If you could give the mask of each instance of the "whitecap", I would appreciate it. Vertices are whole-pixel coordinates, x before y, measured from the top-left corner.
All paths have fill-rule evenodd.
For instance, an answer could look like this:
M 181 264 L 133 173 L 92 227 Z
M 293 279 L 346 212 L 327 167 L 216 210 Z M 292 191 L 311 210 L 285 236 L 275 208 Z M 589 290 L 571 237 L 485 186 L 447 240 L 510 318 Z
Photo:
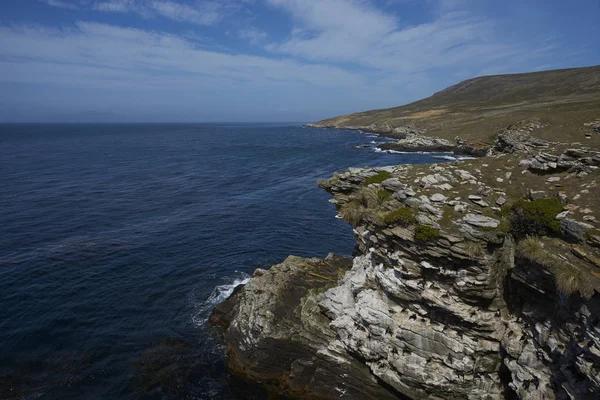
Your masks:
M 231 282 L 226 284 L 216 286 L 206 300 L 195 306 L 195 309 L 192 318 L 194 325 L 200 327 L 206 324 L 210 313 L 214 307 L 228 298 L 238 286 L 247 284 L 251 276 L 243 272 L 238 272 L 238 276 L 234 278 L 230 277 Z

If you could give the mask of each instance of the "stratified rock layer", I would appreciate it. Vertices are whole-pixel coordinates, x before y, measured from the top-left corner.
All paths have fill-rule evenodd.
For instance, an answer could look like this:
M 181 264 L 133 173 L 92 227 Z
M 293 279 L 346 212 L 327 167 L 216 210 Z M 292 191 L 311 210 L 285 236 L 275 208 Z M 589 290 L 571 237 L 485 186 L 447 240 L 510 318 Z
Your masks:
M 384 170 L 393 176 L 372 188 L 390 191 L 390 200 L 383 200 L 378 211 L 365 209 L 354 229 L 360 255 L 354 258 L 350 269 L 337 267 L 341 260 L 332 256 L 324 261 L 291 258 L 267 271 L 258 270 L 249 283 L 216 309 L 213 319 L 225 327 L 231 369 L 255 381 L 277 385 L 282 392 L 306 398 L 331 399 L 335 398 L 488 399 L 600 399 L 600 295 L 596 291 L 587 299 L 575 291 L 568 296 L 557 289 L 555 271 L 525 259 L 515 251 L 514 239 L 503 230 L 500 222 L 490 210 L 511 197 L 505 192 L 519 186 L 542 195 L 556 180 L 535 179 L 540 188 L 526 180 L 532 174 L 520 159 L 501 156 L 462 164 L 351 169 L 322 184 L 341 207 L 365 188 L 362 181 Z M 584 226 L 572 242 L 547 242 L 561 262 L 590 281 L 600 276 L 593 226 L 565 216 L 581 210 L 572 204 L 559 216 L 565 236 L 574 225 Z M 380 213 L 404 207 L 414 210 L 415 223 L 434 228 L 440 233 L 425 240 L 417 238 L 414 224 L 384 223 Z M 561 176 L 565 191 L 574 188 L 583 192 L 597 184 L 575 169 Z M 588 201 L 586 193 L 570 195 Z

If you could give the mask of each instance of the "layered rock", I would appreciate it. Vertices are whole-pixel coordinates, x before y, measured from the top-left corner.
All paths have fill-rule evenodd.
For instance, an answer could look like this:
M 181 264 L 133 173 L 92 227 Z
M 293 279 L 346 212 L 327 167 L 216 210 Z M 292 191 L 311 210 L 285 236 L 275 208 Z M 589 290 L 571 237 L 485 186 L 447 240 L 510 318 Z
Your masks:
M 556 270 L 518 254 L 514 240 L 504 227 L 499 206 L 514 200 L 514 187 L 548 195 L 556 180 L 530 179 L 531 172 L 519 157 L 502 155 L 465 164 L 350 169 L 323 183 L 343 213 L 345 205 L 361 200 L 352 217 L 359 256 L 354 258 L 350 269 L 337 276 L 332 261 L 290 259 L 268 271 L 258 270 L 248 284 L 216 309 L 214 316 L 224 322 L 231 369 L 256 381 L 276 383 L 282 391 L 306 398 L 506 399 L 600 399 L 600 296 L 597 291 L 566 294 L 557 288 Z M 581 222 L 583 208 L 571 202 L 559 216 L 565 240 L 547 241 L 547 251 L 552 253 L 577 276 L 600 288 L 595 222 Z M 595 187 L 596 181 L 565 172 L 560 178 L 565 190 Z M 367 187 L 363 184 L 368 177 L 384 176 L 388 179 Z M 411 210 L 400 219 L 386 218 L 398 209 Z M 309 271 L 322 279 L 305 283 Z M 390 194 L 375 200 L 371 195 L 383 190 Z M 583 194 L 582 200 L 588 201 L 590 194 Z M 320 264 L 325 272 L 314 271 Z

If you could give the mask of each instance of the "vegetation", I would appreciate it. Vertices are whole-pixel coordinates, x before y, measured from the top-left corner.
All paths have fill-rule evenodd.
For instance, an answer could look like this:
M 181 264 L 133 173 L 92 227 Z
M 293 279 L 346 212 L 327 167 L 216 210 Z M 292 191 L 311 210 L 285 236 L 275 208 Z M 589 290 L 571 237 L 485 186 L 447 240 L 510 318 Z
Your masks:
M 510 209 L 510 231 L 517 237 L 522 237 L 528 235 L 554 235 L 560 233 L 560 222 L 556 219 L 556 215 L 563 211 L 563 206 L 559 199 L 555 198 L 545 198 L 532 201 L 518 200 Z
M 382 204 L 390 200 L 392 195 L 392 192 L 382 188 L 381 188 L 376 191 L 378 201 L 381 205 Z
M 483 244 L 479 242 L 469 241 L 465 244 L 465 249 L 470 258 L 482 257 L 485 253 L 485 249 Z
M 354 194 L 348 201 L 337 207 L 340 216 L 352 225 L 356 226 L 363 220 L 366 215 L 371 214 L 376 215 L 379 208 L 391 198 L 391 193 L 383 189 L 367 188 L 362 188 L 361 190 Z
M 392 177 L 391 173 L 387 171 L 381 171 L 375 175 L 365 179 L 363 183 L 364 187 L 372 184 L 378 184 Z
M 352 199 L 339 206 L 339 215 L 346 221 L 352 225 L 355 226 L 359 224 L 367 213 L 367 209 L 363 205 L 359 199 Z
M 428 136 L 444 138 L 452 141 L 457 136 L 469 141 L 482 140 L 482 132 L 489 132 L 489 126 L 504 127 L 513 124 L 517 121 L 538 119 L 549 124 L 543 131 L 544 139 L 565 142 L 576 142 L 581 140 L 581 132 L 576 129 L 565 129 L 564 126 L 578 126 L 598 118 L 598 104 L 600 93 L 590 82 L 594 82 L 600 70 L 600 66 L 555 71 L 547 71 L 528 74 L 487 76 L 465 81 L 441 91 L 428 98 L 399 107 L 369 111 L 333 118 L 318 122 L 323 125 L 354 127 L 367 127 L 387 133 L 395 127 L 404 126 L 410 121 L 420 128 L 426 130 Z M 592 136 L 590 144 L 596 145 L 600 139 Z M 392 133 L 391 136 L 401 137 L 402 133 Z M 495 137 L 486 138 L 492 143 Z
M 553 267 L 555 263 L 554 260 L 548 251 L 545 249 L 543 244 L 540 239 L 534 236 L 528 236 L 519 242 L 517 246 L 517 251 L 520 256 L 525 259 L 540 265 L 547 267 Z
M 330 187 L 330 186 L 327 180 L 319 179 L 317 181 L 317 185 L 322 188 L 326 189 Z
M 383 221 L 388 225 L 397 224 L 401 226 L 406 227 L 416 223 L 415 215 L 414 217 L 412 210 L 406 207 L 401 207 L 387 214 L 383 217 Z
M 434 228 L 426 225 L 416 225 L 415 230 L 414 237 L 416 242 L 430 242 L 439 238 L 440 234 L 439 229 Z
M 586 240 L 592 237 L 593 236 L 599 236 L 600 238 L 600 230 L 596 229 L 592 229 L 585 232 L 584 236 Z
M 578 291 L 583 298 L 588 299 L 592 297 L 595 292 L 590 279 L 586 279 L 583 272 L 571 265 L 565 264 L 555 270 L 555 278 L 557 289 L 564 295 L 568 296 Z

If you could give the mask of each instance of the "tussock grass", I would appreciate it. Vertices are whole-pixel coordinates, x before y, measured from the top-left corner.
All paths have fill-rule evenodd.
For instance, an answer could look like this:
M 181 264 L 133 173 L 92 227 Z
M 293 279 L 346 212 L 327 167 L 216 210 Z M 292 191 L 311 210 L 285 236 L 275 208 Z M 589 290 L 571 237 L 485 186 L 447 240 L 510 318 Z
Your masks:
M 339 214 L 343 219 L 349 223 L 354 226 L 358 225 L 363 219 L 367 213 L 367 210 L 358 199 L 351 199 L 345 203 L 340 206 L 339 210 Z
M 380 171 L 380 172 L 364 180 L 363 185 L 366 186 L 373 184 L 378 184 L 392 177 L 391 173 L 387 171 Z
M 401 207 L 387 214 L 383 217 L 383 221 L 388 225 L 397 224 L 401 226 L 406 227 L 412 225 L 416 223 L 416 219 L 414 215 L 412 210 L 406 207 Z
M 521 257 L 525 259 L 543 266 L 550 267 L 554 267 L 555 261 L 550 252 L 545 249 L 543 244 L 540 239 L 534 236 L 528 236 L 519 242 L 517 246 L 517 252 Z
M 483 244 L 479 242 L 469 241 L 465 244 L 465 249 L 468 255 L 472 258 L 481 257 L 485 255 L 485 248 Z
M 414 235 L 415 241 L 423 243 L 433 241 L 440 237 L 440 233 L 439 229 L 433 228 L 429 226 L 425 225 L 416 225 Z
M 381 220 L 382 216 L 378 209 L 389 200 L 392 194 L 385 190 L 371 187 L 365 187 L 353 194 L 346 202 L 339 206 L 338 212 L 341 217 L 352 225 L 355 226 L 361 223 L 367 215 L 373 215 Z
M 589 300 L 594 294 L 594 289 L 592 285 L 591 280 L 586 278 L 584 272 L 570 265 L 566 264 L 555 269 L 555 280 L 557 288 L 564 295 L 569 296 L 574 293 L 579 292 L 582 297 Z

